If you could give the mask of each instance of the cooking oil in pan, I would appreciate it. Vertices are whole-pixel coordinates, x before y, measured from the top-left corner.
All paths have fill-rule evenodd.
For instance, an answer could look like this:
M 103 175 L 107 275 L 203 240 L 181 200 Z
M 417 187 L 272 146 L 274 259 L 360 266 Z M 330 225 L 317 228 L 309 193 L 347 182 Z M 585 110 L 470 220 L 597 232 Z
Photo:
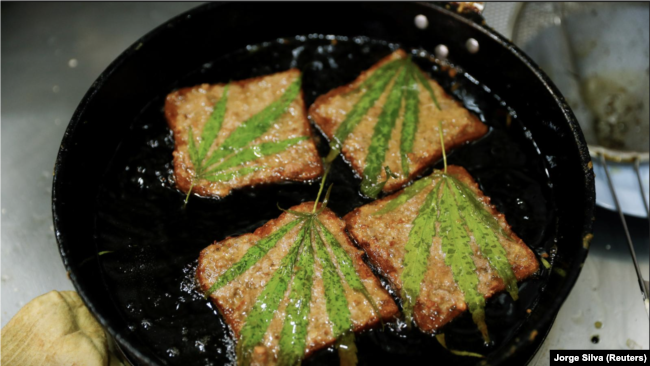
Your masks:
M 176 88 L 205 83 L 217 83 L 263 75 L 296 67 L 303 71 L 303 90 L 307 107 L 318 96 L 354 80 L 359 73 L 400 46 L 368 39 L 310 35 L 253 45 L 204 65 L 165 90 L 143 110 L 122 142 L 105 176 L 97 198 L 96 239 L 97 251 L 113 251 L 101 257 L 105 285 L 133 333 L 170 365 L 220 365 L 234 363 L 234 340 L 219 311 L 195 289 L 194 274 L 199 251 L 218 240 L 250 232 L 281 213 L 276 206 L 287 207 L 315 198 L 319 184 L 289 183 L 239 190 L 222 199 L 192 197 L 187 207 L 183 208 L 184 195 L 175 188 L 172 164 L 173 139 L 162 112 L 165 95 Z M 544 160 L 540 155 L 529 133 L 504 102 L 458 68 L 438 63 L 424 52 L 413 51 L 414 61 L 492 129 L 480 140 L 454 150 L 448 157 L 450 163 L 466 167 L 500 211 L 505 213 L 515 232 L 538 253 L 551 253 L 555 236 L 555 211 Z M 520 299 L 515 302 L 504 293 L 489 300 L 486 310 L 492 344 L 486 346 L 467 313 L 443 328 L 448 347 L 488 355 L 499 348 L 513 335 L 535 306 L 549 272 L 542 267 L 541 274 L 520 284 Z M 417 364 L 434 359 L 441 364 L 474 365 L 478 359 L 455 356 L 443 348 L 434 337 L 398 321 L 380 329 L 369 330 L 356 337 L 360 365 L 395 363 Z M 340 216 L 370 201 L 359 194 L 359 180 L 341 159 L 337 159 L 329 176 L 334 188 L 329 206 Z M 338 355 L 331 349 L 324 349 L 305 360 L 305 365 L 338 364 Z M 328 151 L 327 139 L 316 132 L 321 156 Z

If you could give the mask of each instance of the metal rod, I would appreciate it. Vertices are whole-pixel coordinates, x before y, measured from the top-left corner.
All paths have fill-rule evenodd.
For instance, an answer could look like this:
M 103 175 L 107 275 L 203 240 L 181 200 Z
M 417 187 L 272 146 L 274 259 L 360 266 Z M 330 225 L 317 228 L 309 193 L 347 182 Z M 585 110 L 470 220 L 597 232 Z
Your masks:
M 608 168 L 604 154 L 600 154 L 602 164 L 604 168 L 606 175 L 609 187 L 613 197 L 615 205 L 620 217 L 626 236 L 629 250 L 631 255 L 638 279 L 640 288 L 643 295 L 644 304 L 646 304 L 646 310 L 648 310 L 647 304 L 648 302 L 648 289 L 642 275 L 637 259 L 635 251 L 633 244 L 625 218 L 621 208 L 609 173 Z
M 647 203 L 646 204 L 647 198 L 645 192 L 643 188 L 643 184 L 640 172 L 640 159 L 636 158 L 634 163 L 634 167 L 637 177 L 641 194 L 643 201 L 643 205 L 646 211 L 648 221 L 649 220 L 650 222 L 650 209 Z
M 643 205 L 646 211 L 647 218 L 650 222 L 650 208 L 647 202 L 647 198 L 645 192 L 640 171 L 640 160 L 637 156 L 634 163 L 634 167 L 637 177 L 641 194 L 643 201 Z M 650 313 L 649 299 L 646 297 L 645 303 L 646 307 L 646 311 Z M 646 280 L 645 283 L 646 292 L 650 292 L 650 282 Z

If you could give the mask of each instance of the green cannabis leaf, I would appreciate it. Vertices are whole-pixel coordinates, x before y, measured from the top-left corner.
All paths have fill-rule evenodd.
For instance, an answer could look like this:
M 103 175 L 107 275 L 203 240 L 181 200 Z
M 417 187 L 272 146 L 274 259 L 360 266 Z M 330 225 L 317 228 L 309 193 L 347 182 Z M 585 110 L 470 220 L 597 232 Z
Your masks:
M 260 343 L 283 298 L 291 280 L 294 266 L 300 249 L 304 240 L 307 227 L 303 226 L 289 252 L 282 260 L 280 265 L 267 284 L 250 311 L 241 330 L 239 342 L 237 344 L 236 351 L 239 365 L 249 365 L 253 348 Z
M 291 286 L 291 291 L 289 295 L 289 302 L 286 309 L 286 317 L 280 335 L 278 365 L 295 365 L 299 364 L 303 357 L 306 346 L 307 329 L 309 322 L 309 316 L 312 286 L 312 279 L 314 271 L 314 262 L 313 249 L 311 245 L 305 245 L 302 250 L 300 256 L 297 269 Z M 308 231 L 306 234 L 307 238 L 311 241 L 313 226 L 309 225 Z
M 438 127 L 443 153 L 444 171 L 437 171 L 404 189 L 401 194 L 391 200 L 373 215 L 382 215 L 392 212 L 419 194 L 427 193 L 424 201 L 412 223 L 405 249 L 403 261 L 403 270 L 401 274 L 403 309 L 407 322 L 411 323 L 414 306 L 420 294 L 420 288 L 429 264 L 430 249 L 435 237 L 440 238 L 445 264 L 451 268 L 454 280 L 463 294 L 473 319 L 481 332 L 485 341 L 489 343 L 489 336 L 485 320 L 485 298 L 478 290 L 479 279 L 473 259 L 473 251 L 470 245 L 472 236 L 481 253 L 503 281 L 512 298 L 517 301 L 518 295 L 517 279 L 508 260 L 501 240 L 513 241 L 511 237 L 501 226 L 497 220 L 486 208 L 471 188 L 455 177 L 447 173 L 447 164 L 444 144 L 442 120 Z
M 403 64 L 403 60 L 394 60 L 382 66 L 378 69 L 360 86 L 360 90 L 366 90 L 361 97 L 353 107 L 351 111 L 347 114 L 345 119 L 337 129 L 334 135 L 330 152 L 326 160 L 331 161 L 338 155 L 343 144 L 348 135 L 350 134 L 379 98 L 394 76 L 394 72 Z
M 403 259 L 402 294 L 404 314 L 409 323 L 412 319 L 413 308 L 420 294 L 421 283 L 428 267 L 430 248 L 434 238 L 438 237 L 441 241 L 441 248 L 445 256 L 445 264 L 451 268 L 454 279 L 462 292 L 474 320 L 487 343 L 489 339 L 485 318 L 485 298 L 478 290 L 479 280 L 473 258 L 470 235 L 479 247 L 481 254 L 504 282 L 507 289 L 513 299 L 518 299 L 517 279 L 507 258 L 505 249 L 501 243 L 502 240 L 513 240 L 503 229 L 470 187 L 455 177 L 440 171 L 413 184 L 373 215 L 383 215 L 393 211 L 417 195 L 426 193 L 425 199 L 412 223 Z
M 405 253 L 403 261 L 404 268 L 402 273 L 403 291 L 402 289 L 403 307 L 404 314 L 410 326 L 413 309 L 420 292 L 420 285 L 424 277 L 428 264 L 429 254 L 435 232 L 435 221 L 437 214 L 437 195 L 440 188 L 437 187 L 427 195 L 424 203 L 420 208 L 419 213 L 414 220 L 405 249 Z
M 223 274 L 217 280 L 206 293 L 206 296 L 217 290 L 244 272 L 258 261 L 291 230 L 298 227 L 298 234 L 288 253 L 282 260 L 280 265 L 262 291 L 245 320 L 236 349 L 239 365 L 249 365 L 254 347 L 260 344 L 289 287 L 288 300 L 284 322 L 279 337 L 278 365 L 299 365 L 305 353 L 311 295 L 313 284 L 314 265 L 317 261 L 322 269 L 322 278 L 324 287 L 326 310 L 332 326 L 333 337 L 350 339 L 353 325 L 343 283 L 347 283 L 352 290 L 360 292 L 369 302 L 380 319 L 381 315 L 355 269 L 351 258 L 331 232 L 321 221 L 316 214 L 311 213 L 309 217 L 300 217 L 288 223 L 250 248 L 242 258 Z M 352 349 L 353 345 L 343 342 L 346 352 Z M 350 358 L 344 351 L 346 359 Z
M 415 182 L 410 186 L 405 188 L 400 195 L 395 198 L 391 200 L 381 209 L 373 215 L 381 215 L 389 212 L 394 210 L 405 203 L 409 200 L 414 197 L 431 184 L 435 176 L 431 174 L 431 176 L 423 178 Z
M 219 289 L 236 278 L 259 261 L 262 257 L 266 255 L 270 249 L 274 248 L 281 239 L 292 229 L 297 225 L 304 222 L 304 220 L 297 219 L 285 225 L 270 235 L 261 240 L 251 247 L 242 258 L 224 273 L 219 278 L 208 290 L 205 295 L 206 297 L 210 295 L 215 291 Z
M 321 232 L 326 240 L 323 240 L 327 243 L 334 254 L 336 262 L 345 280 L 352 289 L 363 294 L 366 299 L 370 304 L 372 306 L 375 313 L 381 321 L 381 316 L 379 309 L 363 284 L 349 256 L 335 237 L 319 220 L 318 222 Z
M 472 258 L 473 252 L 470 243 L 470 239 L 464 226 L 458 225 L 461 219 L 456 201 L 450 191 L 448 179 L 442 178 L 441 183 L 441 194 L 439 198 L 440 210 L 439 216 L 440 236 L 442 243 L 442 250 L 445 255 L 445 264 L 451 267 L 454 278 L 458 286 L 463 293 L 473 319 L 481 332 L 486 342 L 490 342 L 485 321 L 485 298 L 478 290 L 479 278 L 476 272 L 476 267 Z
M 428 92 L 430 96 L 430 97 L 437 108 L 439 110 L 441 110 L 441 108 L 436 97 L 434 92 L 429 82 L 424 74 L 417 67 L 413 67 L 414 71 L 414 73 L 419 82 Z
M 371 141 L 365 161 L 365 167 L 362 175 L 361 192 L 368 197 L 375 198 L 382 190 L 387 181 L 391 178 L 391 174 L 386 174 L 386 178 L 382 179 L 385 158 L 395 125 L 400 116 L 402 117 L 402 126 L 399 144 L 400 150 L 401 168 L 403 175 L 408 176 L 410 173 L 408 153 L 412 153 L 419 122 L 421 85 L 428 93 L 429 97 L 438 110 L 442 110 L 432 87 L 423 72 L 414 64 L 410 56 L 405 59 L 397 59 L 386 63 L 373 72 L 371 76 L 349 93 L 363 93 L 335 132 L 331 142 L 331 149 L 326 161 L 331 162 L 340 153 L 343 143 L 368 112 L 387 90 L 387 95 L 380 114 L 374 127 Z
M 203 128 L 198 146 L 196 142 L 193 129 L 189 126 L 188 133 L 188 152 L 195 172 L 185 200 L 187 202 L 194 186 L 198 180 L 204 179 L 213 182 L 222 182 L 231 180 L 237 177 L 246 175 L 267 168 L 263 166 L 251 167 L 245 167 L 225 172 L 249 162 L 257 160 L 265 156 L 277 154 L 308 138 L 307 136 L 296 137 L 281 141 L 268 142 L 255 145 L 250 144 L 268 131 L 275 121 L 283 115 L 291 103 L 300 93 L 301 79 L 297 78 L 285 91 L 281 97 L 242 123 L 226 137 L 226 139 L 209 154 L 210 149 L 214 146 L 222 127 L 226 112 L 230 85 L 225 85 L 221 98 L 217 101 L 211 114 Z
M 376 191 L 376 186 L 381 178 L 382 167 L 388 147 L 392 132 L 397 120 L 398 115 L 401 108 L 403 93 L 406 84 L 407 76 L 406 67 L 400 68 L 400 70 L 384 104 L 383 109 L 377 120 L 374 129 L 371 141 L 366 158 L 366 163 L 361 184 L 361 192 L 368 196 L 375 197 L 380 193 Z
M 357 272 L 353 260 L 332 232 L 318 217 L 326 208 L 332 186 L 328 188 L 320 208 L 317 208 L 331 164 L 327 165 L 314 207 L 311 212 L 301 212 L 290 210 L 282 210 L 296 217 L 249 248 L 242 258 L 225 271 L 205 293 L 206 297 L 218 290 L 245 272 L 261 259 L 295 228 L 299 231 L 289 251 L 281 261 L 280 265 L 257 298 L 242 327 L 236 349 L 238 364 L 243 365 L 250 364 L 254 347 L 261 343 L 269 325 L 286 295 L 288 302 L 279 339 L 278 365 L 300 365 L 305 353 L 310 306 L 314 277 L 314 267 L 317 262 L 322 269 L 322 278 L 325 295 L 325 303 L 327 315 L 332 325 L 332 334 L 336 338 L 342 364 L 353 366 L 357 362 L 351 313 L 345 293 L 344 282 L 352 290 L 362 294 L 369 303 L 378 319 L 382 321 L 381 313 Z
M 312 230 L 314 238 L 312 242 L 315 247 L 316 257 L 322 269 L 322 277 L 325 293 L 326 308 L 329 318 L 333 325 L 333 334 L 336 339 L 352 328 L 351 315 L 348 306 L 341 278 L 331 259 L 319 232 Z
M 404 111 L 401 137 L 400 150 L 402 169 L 405 175 L 409 175 L 409 162 L 408 153 L 412 152 L 416 132 L 419 121 L 419 90 L 417 81 L 415 77 L 415 73 L 420 73 L 416 66 L 411 63 L 407 64 L 408 76 L 407 87 L 404 96 Z M 425 85 L 429 85 L 427 81 Z

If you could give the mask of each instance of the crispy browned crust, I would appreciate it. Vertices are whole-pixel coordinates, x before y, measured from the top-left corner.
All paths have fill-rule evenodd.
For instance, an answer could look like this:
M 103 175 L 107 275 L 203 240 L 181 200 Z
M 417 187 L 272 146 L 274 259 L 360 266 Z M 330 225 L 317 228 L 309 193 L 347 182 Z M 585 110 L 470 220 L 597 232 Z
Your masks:
M 307 116 L 302 90 L 294 102 L 301 113 L 295 116 L 296 122 L 300 124 L 304 134 L 303 135 L 311 138 L 301 143 L 308 145 L 308 152 L 291 164 L 264 170 L 267 174 L 256 174 L 244 184 L 234 184 L 215 191 L 207 181 L 199 181 L 192 187 L 193 167 L 189 158 L 187 136 L 183 129 L 179 128 L 178 111 L 180 105 L 185 97 L 195 91 L 205 86 L 206 84 L 182 88 L 171 93 L 166 97 L 164 111 L 168 125 L 173 132 L 175 144 L 173 155 L 174 175 L 177 188 L 185 193 L 192 188 L 192 193 L 204 196 L 212 196 L 221 197 L 227 195 L 233 189 L 249 186 L 253 186 L 276 183 L 283 181 L 310 181 L 320 177 L 323 173 L 322 163 L 313 140 L 313 134 Z M 243 80 L 230 82 L 230 85 L 242 86 L 260 81 L 267 77 L 277 75 L 282 73 L 262 76 Z M 296 69 L 291 69 L 283 73 L 300 76 L 300 71 Z M 225 86 L 225 84 L 214 84 L 213 86 Z
M 343 235 L 336 236 L 340 243 L 346 250 L 352 259 L 356 269 L 362 281 L 372 281 L 372 286 L 369 291 L 375 294 L 381 293 L 381 299 L 374 298 L 379 308 L 382 321 L 390 321 L 398 314 L 399 310 L 392 298 L 386 291 L 363 260 L 363 252 L 354 246 L 345 232 L 345 223 L 327 208 L 319 216 L 321 221 L 333 234 L 337 235 L 336 230 Z M 251 240 L 256 242 L 271 234 L 290 221 L 296 218 L 293 214 L 284 212 L 276 219 L 271 220 L 251 233 L 235 237 L 229 237 L 220 242 L 216 242 L 200 252 L 199 263 L 196 273 L 196 277 L 202 291 L 207 291 L 212 284 L 209 279 L 208 257 L 214 255 L 214 251 L 221 246 L 244 241 Z M 218 309 L 233 332 L 237 340 L 244 322 L 237 321 L 234 315 L 242 309 L 232 309 L 225 307 L 214 292 L 209 298 Z M 331 339 L 327 342 L 314 344 L 308 344 L 305 355 L 308 356 L 318 350 L 332 345 L 337 339 Z M 260 360 L 267 360 L 263 364 L 267 362 L 273 363 L 272 356 L 263 345 L 255 349 L 256 357 Z M 363 324 L 355 325 L 353 330 L 357 332 L 374 327 L 381 321 L 374 316 L 370 321 L 367 321 Z M 292 211 L 308 212 L 312 210 L 314 202 L 306 202 L 291 208 Z
M 406 52 L 400 49 L 382 59 L 367 70 L 362 72 L 352 83 L 334 89 L 316 99 L 309 109 L 309 115 L 315 123 L 331 142 L 335 132 L 336 122 L 318 112 L 321 106 L 326 105 L 336 96 L 345 94 L 353 90 L 379 68 L 385 64 L 397 58 L 407 58 Z M 421 174 L 424 170 L 442 157 L 442 149 L 438 147 L 428 156 L 421 155 L 416 152 L 408 154 L 411 161 L 414 165 L 410 171 L 409 176 L 399 179 L 389 179 L 383 188 L 383 192 L 389 193 L 401 188 L 411 180 Z M 447 151 L 466 143 L 480 138 L 487 133 L 488 127 L 484 124 L 473 114 L 468 112 L 468 117 L 472 120 L 463 129 L 453 136 L 453 140 L 445 142 Z M 342 154 L 358 175 L 362 177 L 366 162 L 352 158 L 343 143 Z M 451 97 L 447 96 L 454 103 L 456 107 L 464 109 L 463 105 Z
M 367 217 L 382 207 L 389 201 L 399 196 L 402 192 L 391 195 L 358 208 L 347 214 L 344 218 L 349 233 L 367 254 L 371 263 L 387 278 L 396 292 L 400 294 L 402 287 L 401 281 L 397 280 L 399 272 L 390 259 L 381 254 L 385 246 L 404 246 L 409 238 L 403 238 L 403 241 L 392 241 L 388 243 L 382 243 L 380 238 L 366 237 L 364 228 L 372 224 L 372 218 Z M 490 198 L 484 195 L 475 181 L 464 168 L 457 166 L 448 166 L 448 173 L 469 186 L 486 206 L 489 212 L 497 219 L 501 226 L 512 239 L 517 247 L 521 248 L 522 256 L 517 256 L 516 261 L 510 260 L 514 273 L 519 281 L 529 277 L 538 271 L 539 265 L 534 253 L 528 247 L 512 230 L 502 213 L 498 212 L 490 202 Z M 430 300 L 422 300 L 423 296 L 419 296 L 414 307 L 414 318 L 418 327 L 425 332 L 434 332 L 458 316 L 467 309 L 466 303 L 458 298 L 453 307 L 443 307 L 438 303 Z M 494 294 L 505 290 L 505 285 L 501 278 L 491 278 L 484 293 L 485 297 L 489 298 Z M 451 277 L 451 270 L 443 263 L 438 263 L 431 261 L 427 273 L 435 273 L 447 278 Z M 403 227 L 411 224 L 410 219 L 402 216 L 397 218 L 390 226 Z

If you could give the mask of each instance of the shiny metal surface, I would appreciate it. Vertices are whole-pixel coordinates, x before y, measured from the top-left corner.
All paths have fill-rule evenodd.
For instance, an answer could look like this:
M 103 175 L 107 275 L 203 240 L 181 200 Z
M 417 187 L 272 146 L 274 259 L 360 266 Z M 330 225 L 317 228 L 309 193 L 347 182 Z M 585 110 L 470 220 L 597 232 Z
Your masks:
M 619 215 L 626 238 L 628 246 L 639 284 L 640 289 L 643 295 L 642 301 L 646 307 L 646 312 L 648 312 L 648 289 L 644 280 L 637 258 L 634 246 L 625 217 L 615 192 L 615 189 L 608 168 L 605 155 L 601 155 L 600 158 L 601 163 L 605 169 L 606 177 L 611 191 L 613 195 L 617 211 Z
M 164 21 L 196 5 L 191 3 L 2 3 L 2 10 L 2 184 L 1 315 L 3 325 L 29 300 L 48 291 L 72 289 L 61 262 L 52 230 L 50 191 L 54 160 L 67 123 L 86 90 L 106 66 L 137 39 Z M 648 321 L 643 307 L 638 300 L 639 294 L 635 273 L 628 254 L 624 235 L 615 215 L 602 209 L 597 212 L 597 225 L 591 251 L 580 278 L 559 314 L 546 342 L 532 364 L 548 365 L 548 349 L 594 348 L 599 349 L 648 347 Z M 628 221 L 643 275 L 648 279 L 648 220 L 632 219 Z M 488 3 L 484 13 L 488 24 L 492 24 L 496 4 Z M 500 21 L 504 25 L 500 31 L 507 32 L 513 21 Z M 506 4 L 499 4 L 505 14 L 515 14 Z M 593 335 L 599 335 L 599 344 L 591 343 Z M 601 330 L 595 327 L 596 320 L 603 323 Z
M 607 164 L 600 153 L 593 154 L 598 204 L 609 209 L 617 208 L 618 214 L 600 209 L 596 211 L 594 238 L 590 252 L 578 281 L 562 308 L 546 341 L 531 364 L 536 366 L 549 364 L 548 349 L 648 349 L 647 286 L 643 278 L 648 278 L 648 250 L 649 238 L 647 221 L 624 216 L 622 212 L 642 218 L 646 204 L 645 193 L 648 189 L 647 162 L 635 171 L 634 183 L 622 178 L 632 176 L 632 167 L 618 164 L 607 169 Z M 520 8 L 511 38 L 545 70 L 564 94 L 583 127 L 588 143 L 594 144 L 594 132 L 590 124 L 592 117 L 583 103 L 575 102 L 581 100 L 578 72 L 588 70 L 592 76 L 622 66 L 636 70 L 635 76 L 641 83 L 629 83 L 639 85 L 640 95 L 647 94 L 647 81 L 643 87 L 643 76 L 647 77 L 647 51 L 632 44 L 632 32 L 645 27 L 645 36 L 647 40 L 647 18 L 638 15 L 648 8 L 630 9 L 618 4 L 597 4 L 529 3 Z M 557 9 L 572 7 L 594 7 L 588 14 L 571 23 L 558 14 Z M 636 46 L 634 54 L 621 52 Z M 645 70 L 639 60 L 646 58 Z
M 647 3 L 527 3 L 518 13 L 513 35 L 514 40 L 555 82 L 574 112 L 583 130 L 593 159 L 596 176 L 597 204 L 615 211 L 614 192 L 608 187 L 604 169 L 599 157 L 604 154 L 610 161 L 628 164 L 617 164 L 618 169 L 609 169 L 624 214 L 640 217 L 648 216 L 645 208 L 650 187 L 648 179 L 648 160 L 650 111 L 648 106 L 649 94 L 648 67 L 649 7 Z M 637 179 L 632 164 L 639 159 L 642 176 L 642 189 L 629 178 Z
M 2 136 L 1 157 L 2 167 L 1 218 L 2 222 L 1 275 L 2 308 L 1 319 L 3 326 L 26 303 L 35 297 L 51 290 L 66 290 L 73 289 L 64 269 L 53 233 L 51 210 L 51 187 L 53 166 L 65 128 L 80 100 L 97 77 L 119 54 L 146 33 L 170 18 L 194 7 L 198 3 L 2 3 Z
M 647 203 L 648 199 L 643 188 L 643 181 L 642 174 L 640 170 L 640 162 L 637 158 L 634 162 L 634 168 L 637 178 L 638 183 L 640 188 L 643 204 L 646 211 L 646 215 L 649 220 L 650 220 L 650 207 Z

